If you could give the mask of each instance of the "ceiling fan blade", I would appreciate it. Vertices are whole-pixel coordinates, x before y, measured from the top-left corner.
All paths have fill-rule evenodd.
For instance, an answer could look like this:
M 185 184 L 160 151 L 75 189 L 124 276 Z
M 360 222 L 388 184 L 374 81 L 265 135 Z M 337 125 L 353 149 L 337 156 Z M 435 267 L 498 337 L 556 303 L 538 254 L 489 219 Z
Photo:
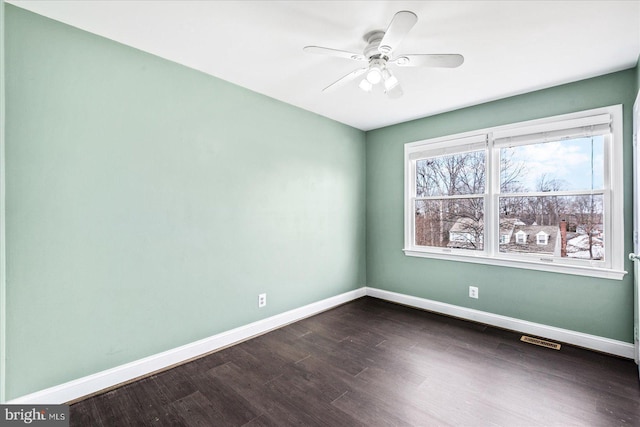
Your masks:
M 417 21 L 417 15 L 409 11 L 400 11 L 395 14 L 384 35 L 379 45 L 378 50 L 383 54 L 389 56 L 392 51 L 398 46 Z
M 315 46 L 307 46 L 302 49 L 307 53 L 320 54 L 349 59 L 362 61 L 365 60 L 364 55 L 352 52 L 323 47 Z
M 365 73 L 369 69 L 365 67 L 366 68 L 361 68 L 353 71 L 339 79 L 322 90 L 323 92 L 337 88 L 350 81 Z
M 464 56 L 457 54 L 410 54 L 397 57 L 390 61 L 391 62 L 399 66 L 408 67 L 422 66 L 431 67 L 454 68 L 462 65 L 464 61 Z

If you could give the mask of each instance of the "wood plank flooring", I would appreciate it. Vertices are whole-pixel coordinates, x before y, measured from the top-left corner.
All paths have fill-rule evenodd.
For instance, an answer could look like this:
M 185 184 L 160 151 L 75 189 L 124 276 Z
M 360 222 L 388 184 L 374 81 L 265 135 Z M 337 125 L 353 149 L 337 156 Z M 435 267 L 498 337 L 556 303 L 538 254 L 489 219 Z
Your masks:
M 519 334 L 392 304 L 368 296 L 213 354 L 72 405 L 70 411 L 71 426 L 457 426 L 640 426 L 640 390 L 636 365 L 631 361 L 565 345 L 558 351 L 519 342 Z

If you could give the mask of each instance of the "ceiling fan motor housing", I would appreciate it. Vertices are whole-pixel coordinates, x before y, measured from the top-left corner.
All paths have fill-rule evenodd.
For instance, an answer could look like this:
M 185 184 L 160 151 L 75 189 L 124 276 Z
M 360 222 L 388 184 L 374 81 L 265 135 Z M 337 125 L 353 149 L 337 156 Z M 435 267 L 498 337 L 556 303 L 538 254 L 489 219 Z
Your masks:
M 364 54 L 366 58 L 370 60 L 374 58 L 383 58 L 386 62 L 389 58 L 381 52 L 380 48 L 380 44 L 385 34 L 384 31 L 377 30 L 365 34 L 364 39 L 368 43 L 364 50 Z

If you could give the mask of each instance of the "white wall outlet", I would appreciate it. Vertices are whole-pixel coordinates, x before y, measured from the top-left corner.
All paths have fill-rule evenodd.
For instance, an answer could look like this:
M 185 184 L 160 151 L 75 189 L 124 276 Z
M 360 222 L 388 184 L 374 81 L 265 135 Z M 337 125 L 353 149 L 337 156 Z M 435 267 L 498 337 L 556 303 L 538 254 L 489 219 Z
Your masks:
M 469 297 L 471 298 L 478 299 L 479 295 L 479 292 L 478 287 L 474 286 L 469 286 Z
M 261 308 L 266 306 L 267 302 L 267 297 L 266 293 L 261 293 L 263 294 L 259 294 L 258 299 L 258 307 Z

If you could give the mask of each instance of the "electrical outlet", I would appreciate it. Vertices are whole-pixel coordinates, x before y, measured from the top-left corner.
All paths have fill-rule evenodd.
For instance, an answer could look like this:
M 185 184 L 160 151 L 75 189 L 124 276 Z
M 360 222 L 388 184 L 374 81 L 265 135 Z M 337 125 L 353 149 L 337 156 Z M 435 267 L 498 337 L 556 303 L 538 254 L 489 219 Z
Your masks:
M 267 297 L 266 293 L 261 293 L 263 294 L 259 294 L 258 299 L 258 307 L 261 308 L 266 306 L 267 302 Z
M 469 297 L 471 298 L 478 299 L 479 295 L 479 292 L 478 287 L 474 286 L 469 286 Z

